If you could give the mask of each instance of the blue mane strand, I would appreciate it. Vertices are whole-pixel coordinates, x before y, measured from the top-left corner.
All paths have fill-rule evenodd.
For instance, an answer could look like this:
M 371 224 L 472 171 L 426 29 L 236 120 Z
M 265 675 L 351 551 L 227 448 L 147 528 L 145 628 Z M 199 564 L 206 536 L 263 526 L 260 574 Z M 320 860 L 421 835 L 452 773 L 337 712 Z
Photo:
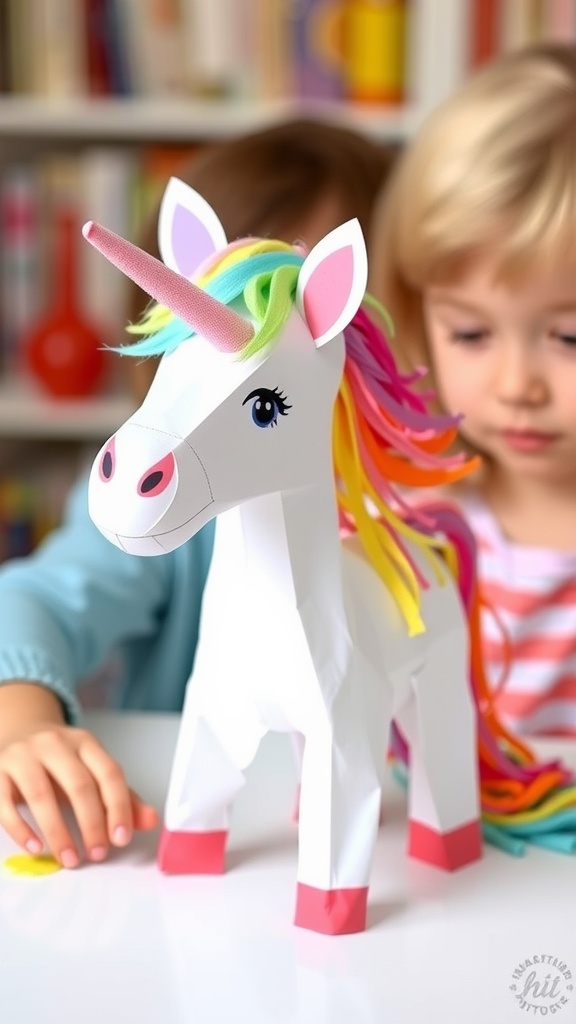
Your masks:
M 305 259 L 302 255 L 285 252 L 279 253 L 266 253 L 250 256 L 223 270 L 201 287 L 205 292 L 226 305 L 242 296 L 246 287 L 252 279 L 261 274 L 271 273 L 280 268 L 288 266 L 300 267 Z M 153 334 L 143 338 L 126 346 L 121 346 L 115 349 L 125 355 L 142 357 L 147 356 L 159 356 L 174 351 L 181 343 L 194 335 L 195 331 L 181 319 L 173 316 L 171 320 Z

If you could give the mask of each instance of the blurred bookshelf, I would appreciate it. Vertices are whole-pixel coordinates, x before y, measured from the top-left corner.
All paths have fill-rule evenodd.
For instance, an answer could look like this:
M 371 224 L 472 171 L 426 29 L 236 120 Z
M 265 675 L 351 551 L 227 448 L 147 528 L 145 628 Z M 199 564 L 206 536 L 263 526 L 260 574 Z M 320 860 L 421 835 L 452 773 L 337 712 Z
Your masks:
M 347 125 L 383 143 L 405 144 L 429 112 L 464 80 L 469 72 L 504 51 L 543 39 L 573 42 L 576 38 L 576 0 L 0 0 L 0 387 L 0 483 L 14 461 L 10 453 L 25 446 L 44 468 L 54 446 L 96 447 L 125 420 L 133 408 L 120 379 L 107 371 L 98 390 L 87 397 L 58 399 L 45 394 L 29 379 L 17 347 L 50 298 L 51 286 L 45 271 L 54 271 L 56 237 L 46 222 L 58 193 L 73 196 L 78 224 L 92 216 L 130 238 L 137 238 L 171 173 L 200 146 L 303 115 Z M 82 307 L 89 319 L 99 323 L 105 343 L 121 343 L 127 315 L 126 286 L 80 243 L 78 261 Z
M 5 381 L 0 382 L 0 438 L 40 441 L 76 441 L 97 445 L 113 433 L 134 412 L 134 404 L 127 395 L 105 393 L 87 398 L 56 401 L 44 395 L 29 382 L 23 379 L 13 386 Z
M 87 98 L 44 101 L 36 97 L 0 96 L 0 134 L 5 142 L 32 140 L 39 142 L 70 141 L 80 144 L 105 141 L 110 143 L 169 142 L 191 143 L 216 141 L 248 131 L 256 130 L 301 115 L 323 119 L 356 128 L 381 141 L 403 141 L 410 136 L 418 120 L 418 109 L 408 103 L 399 108 L 324 101 L 320 99 L 300 100 L 292 98 L 254 101 L 245 100 L 145 99 L 139 97 L 94 99 Z

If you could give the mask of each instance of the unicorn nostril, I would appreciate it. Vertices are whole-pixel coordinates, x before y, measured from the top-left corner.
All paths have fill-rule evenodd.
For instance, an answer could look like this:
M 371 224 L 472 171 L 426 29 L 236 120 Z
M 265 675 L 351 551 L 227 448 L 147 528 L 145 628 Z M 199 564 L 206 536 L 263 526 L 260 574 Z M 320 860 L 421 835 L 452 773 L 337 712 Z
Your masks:
M 114 472 L 115 464 L 114 439 L 112 439 L 107 446 L 100 461 L 99 470 L 100 479 L 105 483 L 110 481 Z
M 146 494 L 155 489 L 160 483 L 163 477 L 163 473 L 160 471 L 155 471 L 157 472 L 150 473 L 143 481 L 140 486 L 141 493 Z
M 139 483 L 137 488 L 139 495 L 147 497 L 158 496 L 166 489 L 171 480 L 174 475 L 175 469 L 175 460 L 172 453 L 168 453 L 166 456 L 153 466 L 144 474 Z
M 112 456 L 108 450 L 104 455 L 102 462 L 102 470 L 103 476 L 107 479 L 111 478 L 112 472 Z

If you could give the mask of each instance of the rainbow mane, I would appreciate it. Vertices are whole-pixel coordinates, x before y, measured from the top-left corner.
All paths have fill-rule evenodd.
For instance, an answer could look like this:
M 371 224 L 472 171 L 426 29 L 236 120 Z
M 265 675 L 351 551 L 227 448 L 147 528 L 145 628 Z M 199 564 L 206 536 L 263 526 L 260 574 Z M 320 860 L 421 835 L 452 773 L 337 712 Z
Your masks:
M 576 787 L 572 777 L 559 763 L 539 764 L 531 751 L 500 723 L 484 670 L 480 632 L 481 599 L 477 587 L 474 544 L 464 521 L 450 506 L 437 503 L 415 513 L 402 497 L 402 489 L 445 484 L 459 479 L 476 467 L 478 461 L 447 454 L 457 432 L 458 418 L 430 413 L 428 406 L 431 395 L 414 390 L 424 371 L 409 375 L 399 372 L 388 339 L 390 328 L 385 311 L 366 294 L 365 303 L 344 332 L 346 351 L 345 367 L 335 406 L 333 425 L 333 459 L 337 501 L 342 531 L 357 532 L 367 555 L 395 599 L 411 633 L 421 632 L 420 593 L 427 584 L 405 545 L 406 538 L 418 545 L 441 580 L 447 570 L 457 580 L 469 623 L 471 647 L 471 684 L 478 714 L 478 747 L 484 839 L 518 855 L 524 851 L 526 841 L 566 852 L 576 851 Z M 299 271 L 306 254 L 301 248 L 276 241 L 241 239 L 206 261 L 195 276 L 195 282 L 226 305 L 243 303 L 257 329 L 238 357 L 245 360 L 272 343 L 292 310 Z M 195 333 L 164 306 L 153 304 L 140 323 L 128 329 L 140 339 L 118 350 L 132 357 L 157 356 L 172 351 Z M 397 728 L 393 733 L 392 753 L 397 772 L 404 773 L 410 756 Z M 365 307 L 372 307 L 376 315 L 370 318 Z

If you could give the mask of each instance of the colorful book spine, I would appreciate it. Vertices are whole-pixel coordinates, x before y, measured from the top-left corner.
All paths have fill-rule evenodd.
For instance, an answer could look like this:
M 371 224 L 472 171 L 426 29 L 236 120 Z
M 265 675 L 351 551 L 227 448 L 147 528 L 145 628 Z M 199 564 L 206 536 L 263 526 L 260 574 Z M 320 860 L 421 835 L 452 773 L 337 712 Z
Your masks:
M 237 43 L 235 31 L 236 19 L 235 0 L 210 0 L 210 4 L 202 0 L 187 0 L 185 7 L 187 61 L 192 74 L 194 91 L 201 95 L 218 98 L 234 93 L 239 70 L 237 62 Z
M 405 94 L 405 59 L 407 4 L 406 0 L 345 0 L 343 11 L 343 67 L 344 89 L 347 98 L 356 102 L 400 104 Z
M 117 0 L 122 28 L 122 36 L 127 61 L 132 92 L 137 95 L 147 97 L 184 94 L 186 82 L 185 55 L 185 43 L 183 31 L 183 17 L 177 0 Z
M 32 551 L 36 541 L 36 513 L 39 497 L 34 487 L 26 480 L 15 477 L 3 478 L 0 484 L 0 561 L 25 557 Z
M 37 30 L 38 11 L 32 6 L 33 0 L 8 0 L 6 15 L 6 41 L 10 79 L 10 91 L 19 94 L 26 94 L 33 93 L 35 76 L 30 41 L 31 34 Z
M 107 59 L 110 72 L 111 90 L 112 94 L 121 96 L 129 95 L 134 91 L 133 86 L 127 46 L 127 24 L 122 0 L 105 0 L 105 34 L 107 49 Z
M 469 64 L 470 70 L 475 70 L 495 57 L 499 51 L 500 39 L 500 0 L 469 0 L 470 6 L 469 55 Z
M 253 18 L 254 58 L 256 73 L 254 82 L 256 97 L 261 100 L 273 100 L 290 95 L 291 69 L 290 36 L 289 29 L 289 11 L 285 0 L 253 0 Z
M 106 0 L 84 0 L 84 23 L 88 92 L 90 96 L 104 96 L 110 94 L 112 90 L 112 82 L 109 49 L 107 39 Z
M 538 41 L 540 37 L 542 8 L 540 0 L 501 0 L 500 11 L 500 29 L 499 50 L 504 53 L 515 51 Z
M 179 0 L 145 0 L 142 6 L 144 55 L 146 70 L 144 78 L 144 94 L 158 96 L 183 95 L 186 91 L 186 85 L 182 15 Z
M 132 149 L 116 146 L 89 146 L 78 159 L 78 187 L 79 221 L 96 220 L 124 237 L 134 238 L 133 205 L 133 191 L 138 165 L 138 157 Z M 117 344 L 125 339 L 124 330 L 127 314 L 127 298 L 128 288 L 126 280 L 90 246 L 81 240 L 79 244 L 80 276 L 80 304 L 90 321 L 98 326 L 106 343 Z
M 301 98 L 339 99 L 343 96 L 342 37 L 342 4 L 337 0 L 294 0 L 290 12 L 291 86 L 293 94 Z
M 9 92 L 10 86 L 11 69 L 10 62 L 9 29 L 9 19 L 8 4 L 9 0 L 0 0 L 0 93 Z
M 26 557 L 61 521 L 64 508 L 71 488 L 83 467 L 78 451 L 72 452 L 69 448 L 57 449 L 50 447 L 42 457 L 24 458 L 24 464 L 16 469 L 12 459 L 0 478 L 0 562 L 15 558 Z M 91 463 L 94 452 L 90 449 L 89 457 Z
M 40 200 L 38 178 L 33 168 L 26 164 L 14 164 L 6 169 L 0 181 L 0 288 L 2 369 L 5 374 L 16 375 L 21 368 L 21 340 L 36 316 L 41 303 Z
M 543 6 L 542 15 L 542 34 L 544 38 L 550 41 L 564 43 L 574 43 L 576 39 L 576 3 L 572 0 L 546 0 Z
M 467 74 L 471 9 L 469 0 L 410 0 L 408 22 L 407 63 L 408 67 L 406 97 L 413 105 L 418 123 L 440 102 L 460 86 Z

